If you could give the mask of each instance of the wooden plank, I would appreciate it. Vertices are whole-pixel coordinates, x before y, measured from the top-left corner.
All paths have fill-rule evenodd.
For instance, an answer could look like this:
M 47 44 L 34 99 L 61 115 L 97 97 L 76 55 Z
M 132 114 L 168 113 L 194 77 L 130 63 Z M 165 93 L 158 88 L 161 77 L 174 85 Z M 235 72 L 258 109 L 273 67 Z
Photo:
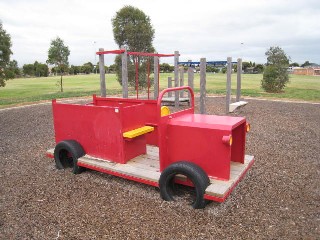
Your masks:
M 151 145 L 147 145 L 147 152 L 152 152 L 150 151 L 154 152 L 159 153 L 159 147 Z
M 179 76 L 178 69 L 179 55 L 179 51 L 175 51 L 174 54 L 174 82 L 175 82 L 174 86 L 177 87 L 179 86 Z M 177 91 L 174 92 L 175 96 L 175 107 L 179 107 L 179 92 Z
M 162 102 L 167 102 L 171 103 L 175 102 L 175 98 L 173 97 L 164 97 L 163 99 L 162 97 Z M 179 98 L 179 102 L 189 102 L 189 98 Z
M 143 170 L 141 171 L 146 170 L 154 172 L 160 172 L 159 165 L 155 166 L 151 164 L 147 164 L 140 162 L 135 162 L 131 161 L 127 163 L 129 165 L 138 169 Z
M 84 157 L 82 157 L 78 159 L 78 162 L 81 163 L 87 164 L 93 166 L 105 169 L 112 170 L 117 163 L 103 160 L 100 160 L 92 158 Z
M 194 89 L 194 73 L 193 68 L 189 67 L 188 70 L 188 86 L 192 88 L 193 91 Z M 191 94 L 188 90 L 188 98 L 191 99 Z
M 172 88 L 172 77 L 168 77 L 168 88 Z M 168 96 L 169 98 L 172 97 L 172 91 L 170 91 L 169 93 L 168 91 Z
M 159 178 L 160 178 L 160 174 L 155 168 L 151 168 L 147 169 L 147 165 L 144 165 L 144 168 L 135 166 L 130 164 L 125 164 L 113 163 L 105 161 L 101 161 L 96 159 L 90 159 L 83 157 L 78 159 L 79 162 L 85 164 L 95 167 L 123 174 L 130 176 L 148 180 L 156 182 L 158 182 Z
M 233 162 L 231 164 L 230 180 L 226 181 L 219 180 L 210 178 L 210 183 L 211 183 L 207 188 L 205 193 L 212 196 L 222 197 L 226 195 L 228 192 L 237 182 L 243 175 L 248 168 L 250 163 L 253 161 L 254 157 L 252 156 L 246 155 L 245 158 L 245 162 L 244 164 Z
M 139 178 L 144 179 L 155 182 L 158 182 L 160 177 L 160 172 L 157 172 L 145 170 L 141 171 L 141 169 L 137 168 L 127 164 L 116 164 L 114 167 L 114 171 L 127 175 Z
M 246 169 L 246 167 L 248 164 L 248 162 L 246 162 L 243 164 L 241 163 L 231 162 L 230 169 L 231 172 L 242 172 L 245 167 Z
M 207 187 L 205 194 L 206 192 L 206 194 L 215 196 L 222 197 L 226 194 L 231 187 L 233 185 L 220 183 L 219 182 L 215 182 L 213 183 Z
M 159 164 L 159 147 L 147 145 L 147 154 L 139 156 L 131 160 L 126 164 L 121 164 L 93 157 L 89 155 L 86 155 L 78 159 L 79 162 L 84 164 L 122 174 L 129 176 L 151 181 L 154 182 L 158 182 L 161 174 Z M 226 181 L 210 178 L 210 184 L 207 188 L 205 194 L 218 197 L 223 197 L 228 193 L 231 188 L 233 188 L 238 181 L 243 175 L 248 168 L 251 163 L 255 158 L 252 156 L 246 155 L 244 164 L 233 162 L 231 164 L 230 180 Z M 182 175 L 177 175 L 177 179 L 184 180 L 187 178 Z M 46 152 L 53 155 L 54 149 L 50 149 Z
M 245 163 L 248 164 L 254 159 L 254 156 L 249 155 L 245 155 Z
M 160 57 L 156 56 L 154 58 L 154 99 L 158 99 L 159 91 L 159 58 Z
M 106 97 L 106 87 L 105 72 L 104 55 L 105 54 L 100 54 L 99 57 L 99 63 L 100 79 L 100 93 L 101 97 Z M 104 49 L 103 48 L 99 48 L 99 52 L 104 51 Z
M 200 61 L 200 114 L 206 114 L 206 58 L 201 58 Z
M 179 73 L 180 71 L 180 87 L 184 86 L 184 69 L 185 68 L 181 67 Z M 180 93 L 180 98 L 183 98 L 184 96 L 184 90 L 181 90 Z
M 158 157 L 159 160 L 159 148 L 156 146 L 147 145 L 147 154 L 150 155 Z
M 127 60 L 127 50 L 125 46 L 122 46 L 121 49 L 126 50 L 121 54 L 122 64 L 122 86 L 123 98 L 128 98 L 128 77 Z
M 227 59 L 227 73 L 226 90 L 226 114 L 230 113 L 229 112 L 229 109 L 231 101 L 231 81 L 232 65 L 232 59 L 233 58 L 229 57 Z
M 155 168 L 159 169 L 159 158 L 157 159 L 152 156 L 148 155 L 143 155 L 138 157 L 137 157 L 129 161 L 128 163 L 137 163 L 147 165 L 149 165 Z
M 245 101 L 238 101 L 240 102 L 231 103 L 229 106 L 229 112 L 232 112 L 238 108 L 242 106 L 244 106 L 248 103 Z
M 230 174 L 230 180 L 233 181 L 237 180 L 241 175 L 243 171 L 237 171 L 239 172 L 231 171 Z
M 239 102 L 240 101 L 241 93 L 241 82 L 242 66 L 242 59 L 240 58 L 238 58 L 237 63 L 237 87 L 236 102 Z

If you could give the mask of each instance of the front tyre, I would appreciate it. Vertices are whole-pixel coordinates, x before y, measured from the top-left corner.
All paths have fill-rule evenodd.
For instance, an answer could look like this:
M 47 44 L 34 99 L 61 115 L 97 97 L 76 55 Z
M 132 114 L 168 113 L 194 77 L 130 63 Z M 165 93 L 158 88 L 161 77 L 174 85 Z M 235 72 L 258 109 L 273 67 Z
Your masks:
M 195 191 L 195 199 L 192 204 L 192 208 L 199 209 L 204 208 L 206 204 L 204 197 L 205 191 L 209 184 L 209 179 L 207 175 L 202 168 L 195 164 L 190 162 L 184 161 L 180 161 L 174 163 L 169 166 L 162 172 L 159 180 L 160 194 L 163 199 L 167 201 L 173 201 L 174 199 L 173 194 L 174 196 L 174 186 L 175 176 L 179 174 L 186 176 L 193 184 Z
M 72 168 L 72 173 L 77 174 L 81 173 L 84 169 L 85 168 L 77 166 L 78 158 L 79 158 L 85 155 L 85 153 L 82 147 L 77 141 L 73 140 L 66 140 L 59 142 L 56 146 L 54 150 L 54 157 L 57 169 L 61 169 Z

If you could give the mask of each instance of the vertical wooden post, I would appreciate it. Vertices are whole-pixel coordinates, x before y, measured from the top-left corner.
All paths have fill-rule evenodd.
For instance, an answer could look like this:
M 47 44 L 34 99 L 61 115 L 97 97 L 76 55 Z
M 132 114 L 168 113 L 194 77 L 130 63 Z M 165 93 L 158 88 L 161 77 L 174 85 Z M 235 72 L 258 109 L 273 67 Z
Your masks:
M 105 69 L 104 58 L 104 54 L 100 54 L 99 57 L 99 63 L 100 79 L 100 91 L 101 97 L 106 97 L 106 90 L 105 73 Z M 103 48 L 99 48 L 99 52 L 104 51 L 104 49 Z
M 128 98 L 128 75 L 127 62 L 128 54 L 127 56 L 127 51 L 126 47 L 123 46 L 120 48 L 125 50 L 125 52 L 121 54 L 122 62 L 122 86 L 123 98 Z
M 184 86 L 184 68 L 183 65 L 180 69 L 180 87 Z M 180 93 L 180 97 L 183 98 L 184 96 L 184 90 L 181 90 Z
M 172 77 L 168 77 L 168 88 L 172 88 Z M 172 97 L 172 91 L 171 91 L 169 92 L 168 93 L 168 97 Z
M 179 74 L 178 70 L 179 71 L 178 67 L 179 57 L 179 51 L 175 51 L 174 54 L 174 75 L 175 87 L 178 87 L 179 85 Z M 178 107 L 179 105 L 179 92 L 177 91 L 175 91 L 175 107 Z
M 233 58 L 229 57 L 227 59 L 227 74 L 226 91 L 226 111 L 227 115 L 229 113 L 229 109 L 231 101 L 231 80 L 232 64 L 232 59 Z
M 192 88 L 193 91 L 194 89 L 194 72 L 192 67 L 188 67 L 188 86 Z M 190 91 L 188 94 L 189 102 L 191 98 L 191 96 Z
M 237 89 L 236 102 L 239 102 L 240 101 L 241 93 L 241 82 L 242 66 L 242 59 L 240 58 L 238 58 L 237 63 Z
M 158 80 L 159 74 L 158 74 L 159 72 L 159 67 L 158 69 L 159 62 L 159 58 L 160 57 L 156 56 L 154 58 L 154 99 L 158 99 L 159 91 L 158 92 L 159 88 L 159 78 Z
M 206 58 L 201 58 L 200 61 L 200 114 L 206 114 Z

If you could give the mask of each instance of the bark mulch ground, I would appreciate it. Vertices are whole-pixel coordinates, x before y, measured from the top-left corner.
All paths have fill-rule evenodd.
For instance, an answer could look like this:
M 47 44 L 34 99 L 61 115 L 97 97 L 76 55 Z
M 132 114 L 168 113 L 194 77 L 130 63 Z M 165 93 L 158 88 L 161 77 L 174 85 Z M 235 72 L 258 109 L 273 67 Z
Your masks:
M 54 147 L 54 136 L 50 104 L 0 111 L 0 239 L 320 239 L 320 166 L 320 105 L 314 104 L 275 102 L 249 99 L 249 104 L 231 115 L 247 117 L 251 124 L 252 129 L 247 138 L 247 154 L 254 155 L 256 162 L 228 199 L 222 204 L 212 202 L 203 210 L 194 210 L 190 206 L 180 202 L 165 202 L 160 199 L 159 189 L 130 181 L 92 171 L 87 171 L 79 175 L 73 175 L 68 171 L 56 170 L 53 160 L 45 157 L 46 149 Z M 224 98 L 207 98 L 208 113 L 222 115 L 224 110 Z

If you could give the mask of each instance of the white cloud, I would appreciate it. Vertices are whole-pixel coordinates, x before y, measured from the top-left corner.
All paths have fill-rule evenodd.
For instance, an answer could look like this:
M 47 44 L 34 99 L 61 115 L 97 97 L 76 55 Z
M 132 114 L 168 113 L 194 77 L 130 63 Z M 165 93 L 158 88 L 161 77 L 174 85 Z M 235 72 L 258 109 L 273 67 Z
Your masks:
M 315 0 L 295 1 L 280 0 L 242 1 L 231 0 L 219 1 L 170 1 L 166 0 L 158 1 L 143 0 L 129 1 L 122 0 L 86 1 L 65 1 L 61 0 L 49 1 L 32 0 L 28 1 L 2 0 L 0 4 L 0 17 L 7 32 L 11 34 L 13 45 L 14 58 L 21 65 L 38 61 L 45 62 L 50 42 L 55 36 L 60 36 L 70 48 L 71 52 L 69 62 L 76 65 L 95 60 L 94 52 L 99 46 L 109 50 L 117 48 L 113 39 L 111 19 L 123 5 L 134 5 L 149 15 L 156 32 L 155 36 L 154 45 L 158 52 L 165 53 L 171 53 L 175 50 L 181 51 L 181 60 L 197 60 L 201 57 L 205 57 L 209 60 L 222 60 L 229 56 L 235 58 L 242 57 L 246 60 L 261 62 L 265 62 L 264 54 L 267 48 L 274 45 L 278 45 L 284 49 L 293 61 L 302 62 L 307 60 L 320 63 L 319 51 L 320 30 L 318 26 L 320 15 L 320 2 Z M 108 56 L 105 61 L 109 64 L 113 61 L 113 56 Z

